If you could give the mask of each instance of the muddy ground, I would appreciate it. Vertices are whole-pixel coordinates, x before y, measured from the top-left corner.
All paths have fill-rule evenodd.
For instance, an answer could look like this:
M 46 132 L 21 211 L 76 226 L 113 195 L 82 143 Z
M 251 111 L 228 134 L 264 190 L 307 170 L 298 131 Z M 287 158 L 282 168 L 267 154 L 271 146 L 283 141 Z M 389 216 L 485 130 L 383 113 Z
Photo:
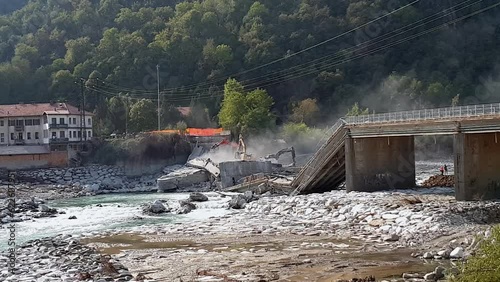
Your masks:
M 412 253 L 424 252 L 426 248 L 443 244 L 442 240 L 448 241 L 457 238 L 461 238 L 465 234 L 456 234 L 432 241 L 427 245 L 417 249 L 399 248 L 390 243 L 361 242 L 355 239 L 337 238 L 330 236 L 309 236 L 289 235 L 283 236 L 249 235 L 242 234 L 238 236 L 225 235 L 188 237 L 183 235 L 175 236 L 139 235 L 129 233 L 98 238 L 87 239 L 83 242 L 97 247 L 104 253 L 115 255 L 130 271 L 135 276 L 142 274 L 157 281 L 321 281 L 338 281 L 344 279 L 375 277 L 377 282 L 386 279 L 401 279 L 403 273 L 428 273 L 438 265 L 449 267 L 450 261 L 428 261 L 412 257 Z

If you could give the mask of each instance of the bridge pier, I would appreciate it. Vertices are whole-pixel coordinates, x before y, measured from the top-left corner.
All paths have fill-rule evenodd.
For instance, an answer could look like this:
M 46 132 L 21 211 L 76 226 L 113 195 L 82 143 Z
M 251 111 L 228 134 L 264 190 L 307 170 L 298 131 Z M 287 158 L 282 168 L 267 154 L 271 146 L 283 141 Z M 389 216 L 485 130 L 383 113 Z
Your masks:
M 496 199 L 500 198 L 500 175 L 499 171 L 500 165 L 500 134 L 494 133 L 459 133 L 454 136 L 454 148 L 455 154 L 454 159 L 455 181 L 455 187 L 456 199 L 462 201 L 481 200 Z
M 346 174 L 346 191 L 372 192 L 397 188 L 403 189 L 415 187 L 415 161 L 414 140 L 414 136 L 392 137 L 346 138 L 345 142 Z

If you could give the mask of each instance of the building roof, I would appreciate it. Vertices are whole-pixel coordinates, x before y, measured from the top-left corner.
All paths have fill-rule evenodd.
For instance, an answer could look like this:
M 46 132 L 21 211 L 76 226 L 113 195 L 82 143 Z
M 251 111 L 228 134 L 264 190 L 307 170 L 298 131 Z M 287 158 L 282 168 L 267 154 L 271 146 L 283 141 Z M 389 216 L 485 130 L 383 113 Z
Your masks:
M 22 104 L 0 105 L 0 117 L 17 117 L 40 116 L 44 114 L 44 113 L 54 115 L 79 115 L 80 113 L 79 109 L 76 107 L 67 103 L 34 103 L 30 104 Z M 93 116 L 93 114 L 89 112 L 85 111 L 85 115 Z
M 31 146 L 0 146 L 0 155 L 18 155 L 39 154 L 46 154 L 50 153 L 50 151 L 48 147 L 44 146 L 33 146 L 29 145 Z
M 180 113 L 181 115 L 185 117 L 190 115 L 191 111 L 192 111 L 191 107 L 177 107 L 177 109 Z

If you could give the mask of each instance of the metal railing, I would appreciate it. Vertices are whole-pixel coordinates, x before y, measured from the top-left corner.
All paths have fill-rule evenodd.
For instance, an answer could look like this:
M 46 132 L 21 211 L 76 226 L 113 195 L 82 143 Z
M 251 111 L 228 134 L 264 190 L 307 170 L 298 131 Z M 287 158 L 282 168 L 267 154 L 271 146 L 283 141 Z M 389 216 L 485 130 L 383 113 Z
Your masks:
M 458 118 L 477 117 L 493 115 L 500 115 L 500 103 L 493 104 L 474 105 L 451 107 L 430 109 L 426 109 L 409 111 L 393 112 L 378 114 L 374 114 L 344 117 L 346 124 L 353 125 L 357 124 L 378 123 L 400 122 L 415 121 L 428 120 L 449 119 Z

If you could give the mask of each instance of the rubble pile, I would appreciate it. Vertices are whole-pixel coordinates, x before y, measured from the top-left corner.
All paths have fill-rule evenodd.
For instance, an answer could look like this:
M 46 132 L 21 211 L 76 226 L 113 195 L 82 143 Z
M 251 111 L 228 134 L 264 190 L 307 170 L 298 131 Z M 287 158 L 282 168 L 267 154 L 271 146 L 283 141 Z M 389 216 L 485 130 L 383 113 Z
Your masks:
M 454 176 L 452 175 L 434 175 L 436 176 L 432 176 L 428 179 L 423 182 L 422 186 L 427 188 L 436 187 L 454 187 L 455 182 L 454 180 Z
M 24 244 L 16 249 L 16 262 L 12 272 L 4 271 L 0 272 L 0 281 L 65 281 L 128 281 L 133 278 L 129 271 L 118 261 L 102 255 L 98 253 L 95 249 L 82 245 L 77 241 L 73 239 L 71 235 L 60 235 L 55 237 L 31 241 Z M 9 254 L 6 250 L 0 253 L 0 262 L 4 265 L 8 265 L 9 259 Z

